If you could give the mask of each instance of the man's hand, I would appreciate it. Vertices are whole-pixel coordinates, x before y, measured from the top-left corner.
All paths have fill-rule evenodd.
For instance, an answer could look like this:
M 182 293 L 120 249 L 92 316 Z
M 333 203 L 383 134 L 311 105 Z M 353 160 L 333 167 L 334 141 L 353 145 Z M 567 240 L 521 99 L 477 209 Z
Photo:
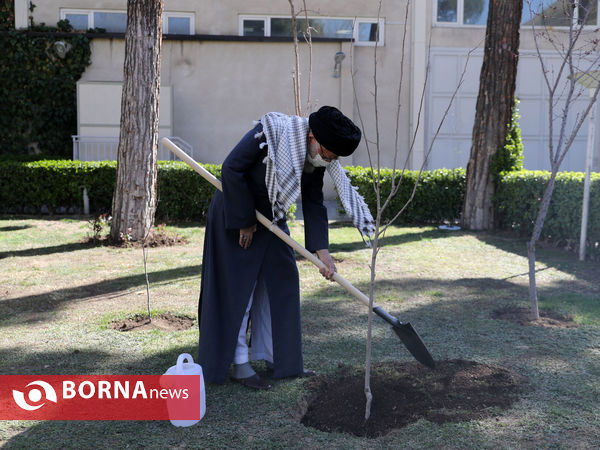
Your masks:
M 256 232 L 257 226 L 255 223 L 252 227 L 244 228 L 240 229 L 239 244 L 242 248 L 247 249 L 248 249 L 252 242 L 254 232 Z
M 324 263 L 325 268 L 320 268 L 320 272 L 326 279 L 331 280 L 333 276 L 336 271 L 336 266 L 335 268 L 334 260 L 327 249 L 316 250 L 316 254 L 320 261 Z

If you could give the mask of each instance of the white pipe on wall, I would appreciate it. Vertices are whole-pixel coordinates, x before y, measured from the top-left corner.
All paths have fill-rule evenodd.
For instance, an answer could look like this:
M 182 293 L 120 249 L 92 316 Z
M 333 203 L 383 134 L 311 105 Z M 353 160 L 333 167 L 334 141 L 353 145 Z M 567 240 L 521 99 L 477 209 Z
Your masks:
M 15 24 L 15 29 L 21 29 L 28 28 L 29 20 L 29 14 L 30 0 L 14 0 Z

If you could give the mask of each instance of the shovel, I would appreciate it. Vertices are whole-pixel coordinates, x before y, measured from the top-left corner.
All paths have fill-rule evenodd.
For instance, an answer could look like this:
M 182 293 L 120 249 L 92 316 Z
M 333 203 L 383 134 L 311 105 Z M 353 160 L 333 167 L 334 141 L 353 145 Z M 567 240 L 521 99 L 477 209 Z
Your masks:
M 435 362 L 418 334 L 410 323 L 403 322 L 388 313 L 380 306 L 373 304 L 372 311 L 392 326 L 393 330 L 416 360 L 431 368 L 435 368 Z M 256 217 L 259 222 L 300 254 L 319 268 L 325 268 L 324 264 L 314 255 L 293 239 L 258 211 L 256 211 Z M 167 138 L 162 138 L 161 141 L 164 146 L 189 165 L 204 178 L 218 189 L 222 190 L 221 182 L 209 172 L 201 166 L 175 144 Z M 336 272 L 333 279 L 369 308 L 370 304 L 369 298 Z

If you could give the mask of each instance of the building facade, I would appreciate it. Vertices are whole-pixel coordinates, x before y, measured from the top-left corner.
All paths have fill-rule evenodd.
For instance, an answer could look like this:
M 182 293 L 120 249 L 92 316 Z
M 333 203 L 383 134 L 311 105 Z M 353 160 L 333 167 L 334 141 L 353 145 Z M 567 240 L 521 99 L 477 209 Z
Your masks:
M 407 0 L 330 0 L 326 1 L 306 0 L 313 41 L 310 46 L 304 41 L 305 13 L 298 13 L 301 102 L 302 115 L 328 104 L 338 107 L 364 129 L 366 138 L 357 152 L 343 163 L 364 166 L 375 162 L 378 148 L 382 167 L 408 165 L 408 169 L 464 167 L 468 161 L 487 17 L 487 0 L 437 0 L 411 1 L 407 9 Z M 161 134 L 180 138 L 199 162 L 220 163 L 256 119 L 269 110 L 293 114 L 295 110 L 293 88 L 296 59 L 290 36 L 292 24 L 289 2 L 282 0 L 165 0 L 161 85 Z M 92 61 L 78 85 L 79 139 L 118 140 L 120 93 L 123 71 L 126 0 L 48 0 L 37 2 L 31 13 L 28 0 L 15 0 L 16 26 L 23 29 L 32 21 L 50 25 L 67 18 L 76 29 L 103 28 L 106 32 L 92 35 Z M 525 168 L 548 169 L 548 96 L 530 25 L 542 16 L 530 13 L 525 0 L 516 97 L 520 99 L 521 127 L 525 150 Z M 585 123 L 563 165 L 563 170 L 584 171 L 588 127 Z M 545 2 L 544 14 L 561 41 L 567 37 L 563 14 L 558 9 L 565 1 Z M 575 15 L 589 12 L 589 36 L 593 39 L 597 21 L 597 0 L 582 2 Z M 556 68 L 561 57 L 555 43 L 544 41 L 539 44 L 546 61 Z M 587 93 L 583 90 L 575 104 L 574 116 L 586 105 Z M 440 129 L 439 125 L 463 75 L 464 80 Z M 594 146 L 593 170 L 599 171 L 598 145 Z M 296 13 L 303 3 L 295 1 Z

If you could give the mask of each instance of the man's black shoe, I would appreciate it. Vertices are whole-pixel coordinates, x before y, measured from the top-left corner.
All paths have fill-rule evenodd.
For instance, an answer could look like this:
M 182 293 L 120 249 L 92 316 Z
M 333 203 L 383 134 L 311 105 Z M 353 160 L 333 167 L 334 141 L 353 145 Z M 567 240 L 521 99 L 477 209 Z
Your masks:
M 256 373 L 251 376 L 246 378 L 236 378 L 232 377 L 233 380 L 247 387 L 258 390 L 267 390 L 271 389 L 271 385 L 264 380 Z

